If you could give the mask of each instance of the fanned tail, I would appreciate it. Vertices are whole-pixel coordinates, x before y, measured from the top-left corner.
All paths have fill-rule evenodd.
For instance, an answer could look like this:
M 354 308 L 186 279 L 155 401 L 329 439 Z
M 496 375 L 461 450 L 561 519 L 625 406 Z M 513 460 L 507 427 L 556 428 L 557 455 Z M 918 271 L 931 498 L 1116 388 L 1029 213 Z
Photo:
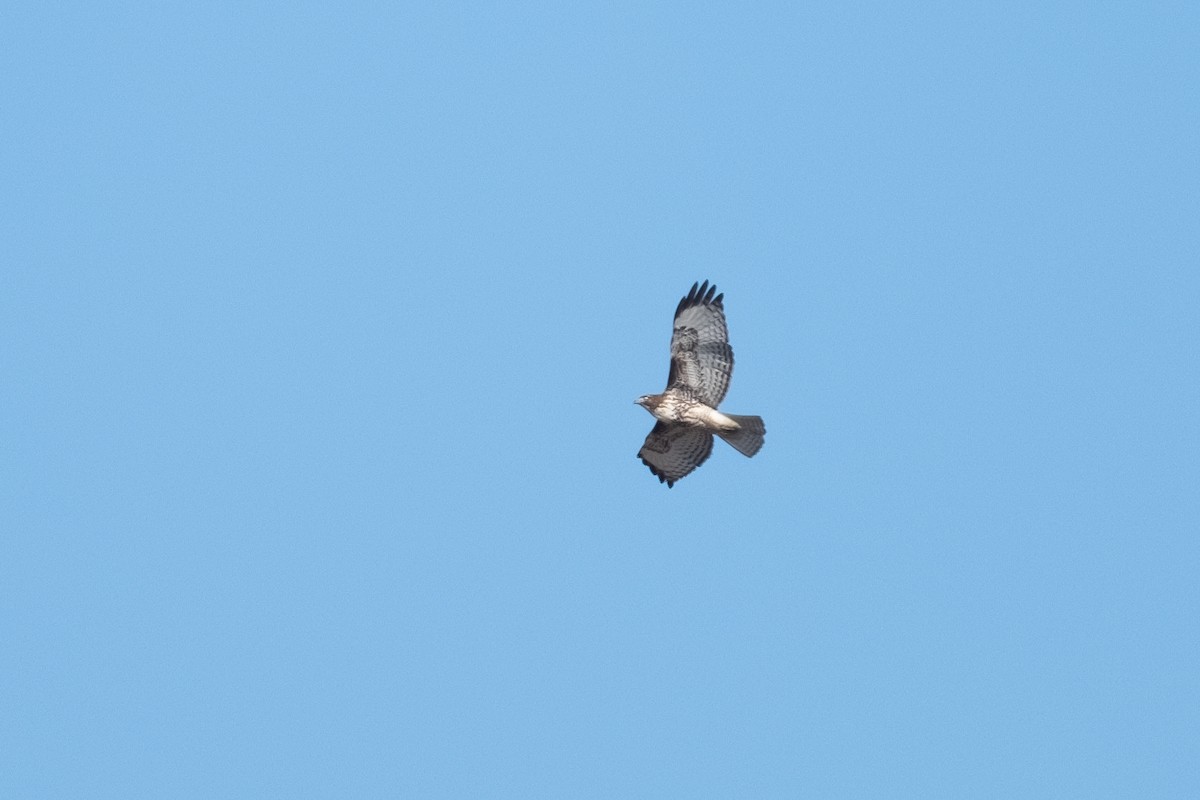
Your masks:
M 765 428 L 762 418 L 758 416 L 744 416 L 725 414 L 729 418 L 738 423 L 739 429 L 727 433 L 716 431 L 725 441 L 745 456 L 752 457 L 760 450 L 764 442 Z

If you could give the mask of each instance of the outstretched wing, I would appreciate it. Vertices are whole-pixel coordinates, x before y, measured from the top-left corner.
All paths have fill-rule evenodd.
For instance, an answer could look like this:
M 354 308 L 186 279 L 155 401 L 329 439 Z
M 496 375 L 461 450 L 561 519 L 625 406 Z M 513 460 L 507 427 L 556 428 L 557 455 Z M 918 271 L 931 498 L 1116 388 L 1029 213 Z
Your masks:
M 680 301 L 675 314 L 668 387 L 691 389 L 694 397 L 709 406 L 716 407 L 726 394 L 733 370 L 733 351 L 729 344 L 723 305 L 723 294 L 717 295 L 715 285 L 710 287 L 707 280 L 702 284 L 694 284 L 688 295 Z
M 678 424 L 667 424 L 659 421 L 648 435 L 638 455 L 642 461 L 660 481 L 672 487 L 675 482 L 693 471 L 710 456 L 713 445 L 713 438 L 711 434 L 699 428 Z

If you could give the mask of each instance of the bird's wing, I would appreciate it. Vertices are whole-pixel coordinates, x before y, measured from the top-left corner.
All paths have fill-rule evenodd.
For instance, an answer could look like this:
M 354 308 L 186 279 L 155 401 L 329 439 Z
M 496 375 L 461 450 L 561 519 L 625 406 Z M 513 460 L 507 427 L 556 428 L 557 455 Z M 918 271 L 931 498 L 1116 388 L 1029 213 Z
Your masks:
M 712 435 L 704 430 L 680 424 L 667 424 L 659 421 L 648 435 L 638 455 L 642 461 L 660 481 L 670 486 L 693 471 L 707 459 L 711 453 L 713 445 Z
M 671 346 L 671 362 L 667 387 L 691 389 L 695 398 L 714 408 L 723 400 L 728 388 L 734 365 L 733 352 L 729 342 L 723 306 L 723 294 L 716 294 L 716 288 L 706 281 L 702 284 L 694 284 L 687 296 L 682 299 L 676 309 Z

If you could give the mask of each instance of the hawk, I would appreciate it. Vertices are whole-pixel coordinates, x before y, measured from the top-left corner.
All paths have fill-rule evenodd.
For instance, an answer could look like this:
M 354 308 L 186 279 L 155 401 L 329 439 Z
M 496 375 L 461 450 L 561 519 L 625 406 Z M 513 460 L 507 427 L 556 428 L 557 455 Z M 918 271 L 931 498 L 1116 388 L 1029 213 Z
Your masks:
M 761 417 L 726 414 L 716 410 L 727 392 L 733 369 L 733 351 L 729 344 L 723 305 L 723 294 L 716 294 L 716 286 L 696 283 L 676 307 L 670 350 L 670 365 L 667 388 L 662 394 L 641 396 L 635 401 L 658 420 L 637 455 L 651 472 L 670 487 L 701 465 L 711 454 L 715 433 L 745 456 L 753 457 L 763 446 L 765 428 Z

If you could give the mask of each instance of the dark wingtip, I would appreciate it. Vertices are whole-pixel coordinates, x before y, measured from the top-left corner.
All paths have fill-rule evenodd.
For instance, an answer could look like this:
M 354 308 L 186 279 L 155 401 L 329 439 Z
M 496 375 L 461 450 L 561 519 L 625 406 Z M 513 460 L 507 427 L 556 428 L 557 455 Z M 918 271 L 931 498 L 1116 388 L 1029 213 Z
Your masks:
M 636 457 L 650 470 L 653 475 L 659 479 L 660 483 L 666 483 L 669 488 L 673 488 L 675 481 L 668 478 L 643 457 L 640 454 Z
M 680 300 L 676 310 L 676 314 L 691 306 L 698 305 L 715 305 L 722 308 L 723 294 L 716 295 L 716 285 L 706 280 L 694 283 L 687 295 Z
M 676 310 L 676 315 L 695 302 L 699 288 L 699 282 L 695 282 L 687 294 L 678 302 Z

